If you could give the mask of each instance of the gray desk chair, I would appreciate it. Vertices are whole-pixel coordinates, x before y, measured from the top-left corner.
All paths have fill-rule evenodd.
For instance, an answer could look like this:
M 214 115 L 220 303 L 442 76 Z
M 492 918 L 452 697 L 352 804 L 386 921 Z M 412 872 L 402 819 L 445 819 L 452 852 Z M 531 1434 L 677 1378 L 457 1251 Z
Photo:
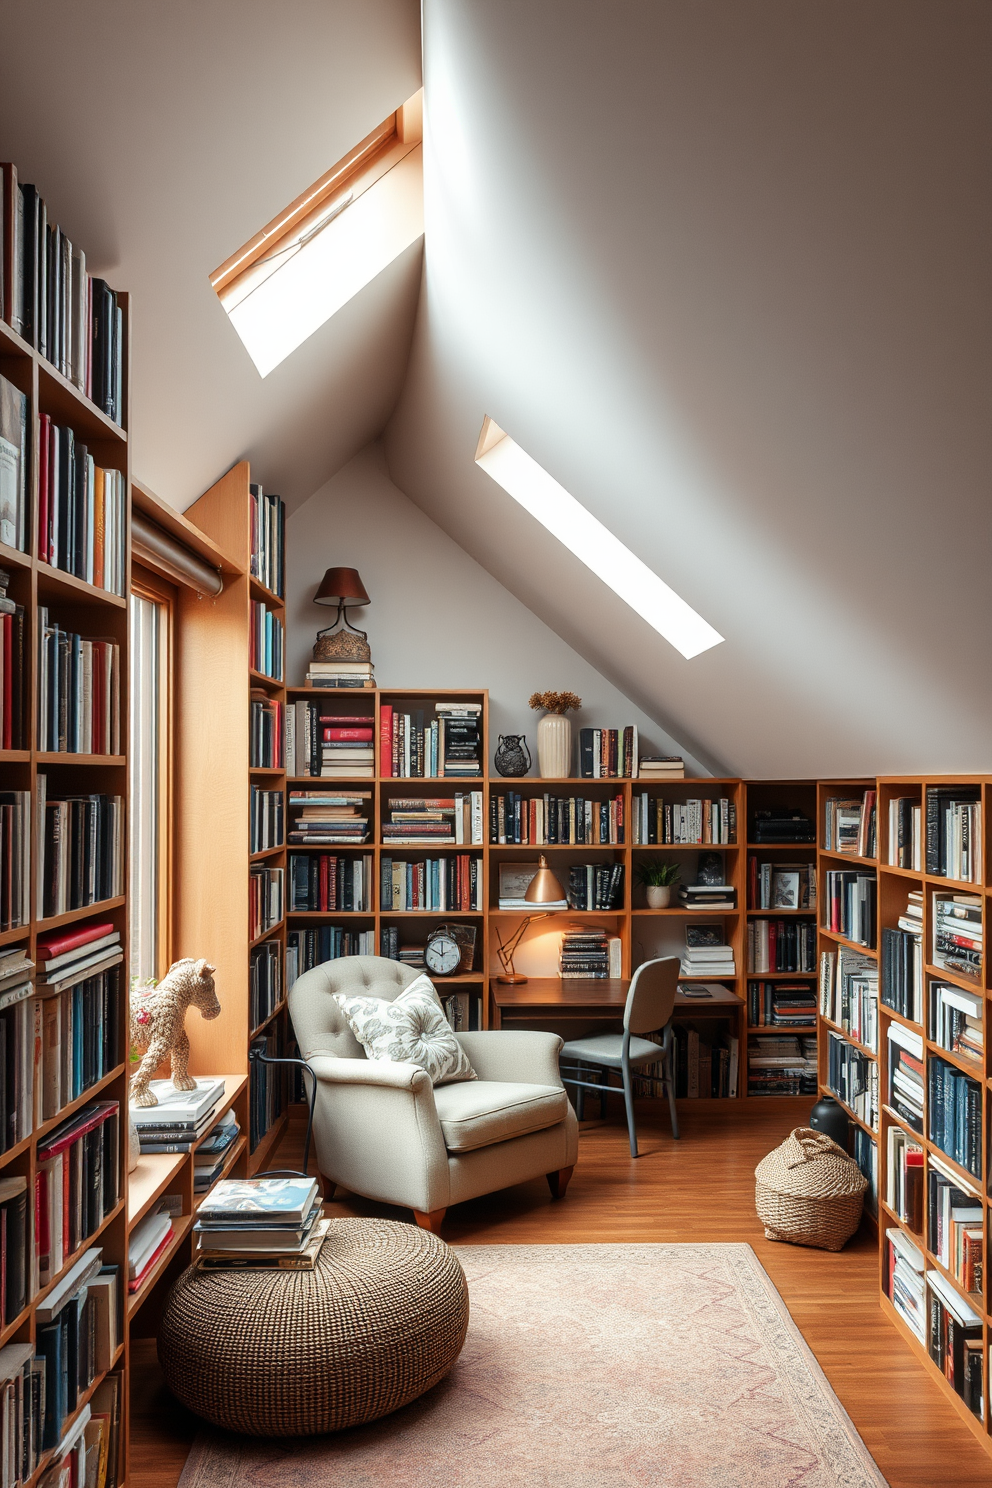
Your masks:
M 679 1137 L 672 1067 L 672 1022 L 680 965 L 678 956 L 647 961 L 637 969 L 631 982 L 624 1009 L 622 1034 L 595 1035 L 566 1042 L 561 1052 L 562 1080 L 566 1087 L 575 1086 L 577 1115 L 582 1120 L 585 1090 L 599 1094 L 604 1117 L 607 1091 L 619 1089 L 609 1086 L 609 1070 L 616 1069 L 621 1073 L 631 1154 L 635 1159 L 638 1155 L 632 1091 L 632 1072 L 647 1064 L 661 1062 L 669 1106 L 673 1138 Z M 585 1065 L 602 1069 L 602 1078 L 596 1081 L 584 1079 Z M 661 1046 L 638 1035 L 663 1032 Z

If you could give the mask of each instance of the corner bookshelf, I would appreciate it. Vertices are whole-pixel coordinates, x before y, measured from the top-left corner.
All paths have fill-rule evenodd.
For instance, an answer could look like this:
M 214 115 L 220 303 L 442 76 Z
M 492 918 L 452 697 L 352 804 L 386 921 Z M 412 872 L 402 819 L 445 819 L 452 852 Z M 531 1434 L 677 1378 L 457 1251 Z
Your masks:
M 124 959 L 108 976 L 116 974 L 121 1023 L 113 1032 L 119 1058 L 113 1067 L 47 1120 L 28 1117 L 29 1134 L 0 1154 L 0 1179 L 25 1179 L 27 1202 L 27 1304 L 16 1316 L 0 1321 L 0 1345 L 37 1343 L 39 1308 L 88 1247 L 99 1245 L 105 1263 L 119 1267 L 119 1341 L 108 1366 L 77 1397 L 75 1409 L 62 1422 L 62 1443 L 107 1376 L 117 1376 L 120 1423 L 113 1474 L 118 1486 L 125 1481 L 127 1452 L 128 1367 L 127 1286 L 129 1186 L 127 1168 L 127 1052 L 128 916 L 127 825 L 129 711 L 128 601 L 130 565 L 129 511 L 130 447 L 127 424 L 129 404 L 129 302 L 125 294 L 116 299 L 123 312 L 122 369 L 123 393 L 122 425 L 117 424 L 4 320 L 0 320 L 0 375 L 26 396 L 28 471 L 24 550 L 0 542 L 0 567 L 10 575 L 8 596 L 23 608 L 23 666 L 15 676 L 23 683 L 24 735 L 19 748 L 0 750 L 4 791 L 25 792 L 30 800 L 29 839 L 30 864 L 28 916 L 0 932 L 0 949 L 23 948 L 34 963 L 39 938 L 66 927 L 83 928 L 88 921 L 109 922 L 120 933 Z M 122 594 L 111 592 L 50 564 L 39 556 L 39 465 L 41 420 L 44 415 L 75 436 L 101 469 L 119 472 L 124 493 Z M 34 1201 L 40 1148 L 62 1122 L 94 1101 L 117 1102 L 117 1203 L 44 1286 L 37 1285 Z M 41 750 L 39 669 L 42 641 L 41 606 L 59 626 L 85 638 L 113 641 L 119 648 L 119 754 Z M 40 786 L 48 798 L 97 794 L 121 798 L 121 892 L 63 913 L 45 915 L 38 878 L 44 835 L 39 817 Z M 33 1488 L 59 1456 L 59 1445 L 45 1451 L 24 1488 Z M 4 263 L 12 265 L 12 218 L 5 212 Z M 33 1011 L 43 1000 L 34 993 L 27 1004 Z M 4 303 L 9 316 L 10 276 Z

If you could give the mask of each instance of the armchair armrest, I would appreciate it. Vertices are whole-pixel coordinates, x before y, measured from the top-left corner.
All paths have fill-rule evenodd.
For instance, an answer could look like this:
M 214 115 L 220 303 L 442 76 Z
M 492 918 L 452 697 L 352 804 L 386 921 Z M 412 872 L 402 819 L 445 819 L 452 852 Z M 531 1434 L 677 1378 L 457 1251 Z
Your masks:
M 405 1090 L 420 1094 L 432 1090 L 430 1078 L 422 1068 L 411 1063 L 355 1058 L 343 1058 L 322 1054 L 314 1054 L 307 1061 L 318 1079 L 344 1085 L 370 1085 L 392 1089 Z
M 560 1086 L 559 1054 L 564 1042 L 558 1035 L 549 1032 L 525 1030 L 493 1030 L 487 1031 L 460 1032 L 455 1035 L 481 1079 Z

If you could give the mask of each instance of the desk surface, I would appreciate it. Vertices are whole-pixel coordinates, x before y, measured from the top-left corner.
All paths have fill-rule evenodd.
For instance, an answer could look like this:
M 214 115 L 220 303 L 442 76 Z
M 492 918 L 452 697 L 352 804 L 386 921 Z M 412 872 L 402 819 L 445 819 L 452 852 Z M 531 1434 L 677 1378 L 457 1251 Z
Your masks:
M 532 978 L 521 984 L 505 984 L 491 978 L 490 984 L 494 1005 L 500 1009 L 623 1008 L 630 984 L 630 979 L 564 979 L 556 978 Z M 714 1007 L 741 1007 L 742 1000 L 728 988 L 718 987 L 706 998 L 690 998 L 680 991 L 675 997 L 678 1009 L 701 1011 Z

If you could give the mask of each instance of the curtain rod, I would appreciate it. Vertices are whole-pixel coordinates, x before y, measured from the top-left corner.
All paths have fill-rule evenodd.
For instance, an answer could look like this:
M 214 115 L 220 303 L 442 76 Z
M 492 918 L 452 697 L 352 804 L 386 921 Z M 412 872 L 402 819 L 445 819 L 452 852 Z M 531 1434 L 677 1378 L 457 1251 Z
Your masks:
M 137 510 L 132 510 L 131 530 L 133 555 L 138 559 L 204 596 L 215 597 L 223 591 L 223 579 L 221 573 L 207 564 L 203 559 Z

